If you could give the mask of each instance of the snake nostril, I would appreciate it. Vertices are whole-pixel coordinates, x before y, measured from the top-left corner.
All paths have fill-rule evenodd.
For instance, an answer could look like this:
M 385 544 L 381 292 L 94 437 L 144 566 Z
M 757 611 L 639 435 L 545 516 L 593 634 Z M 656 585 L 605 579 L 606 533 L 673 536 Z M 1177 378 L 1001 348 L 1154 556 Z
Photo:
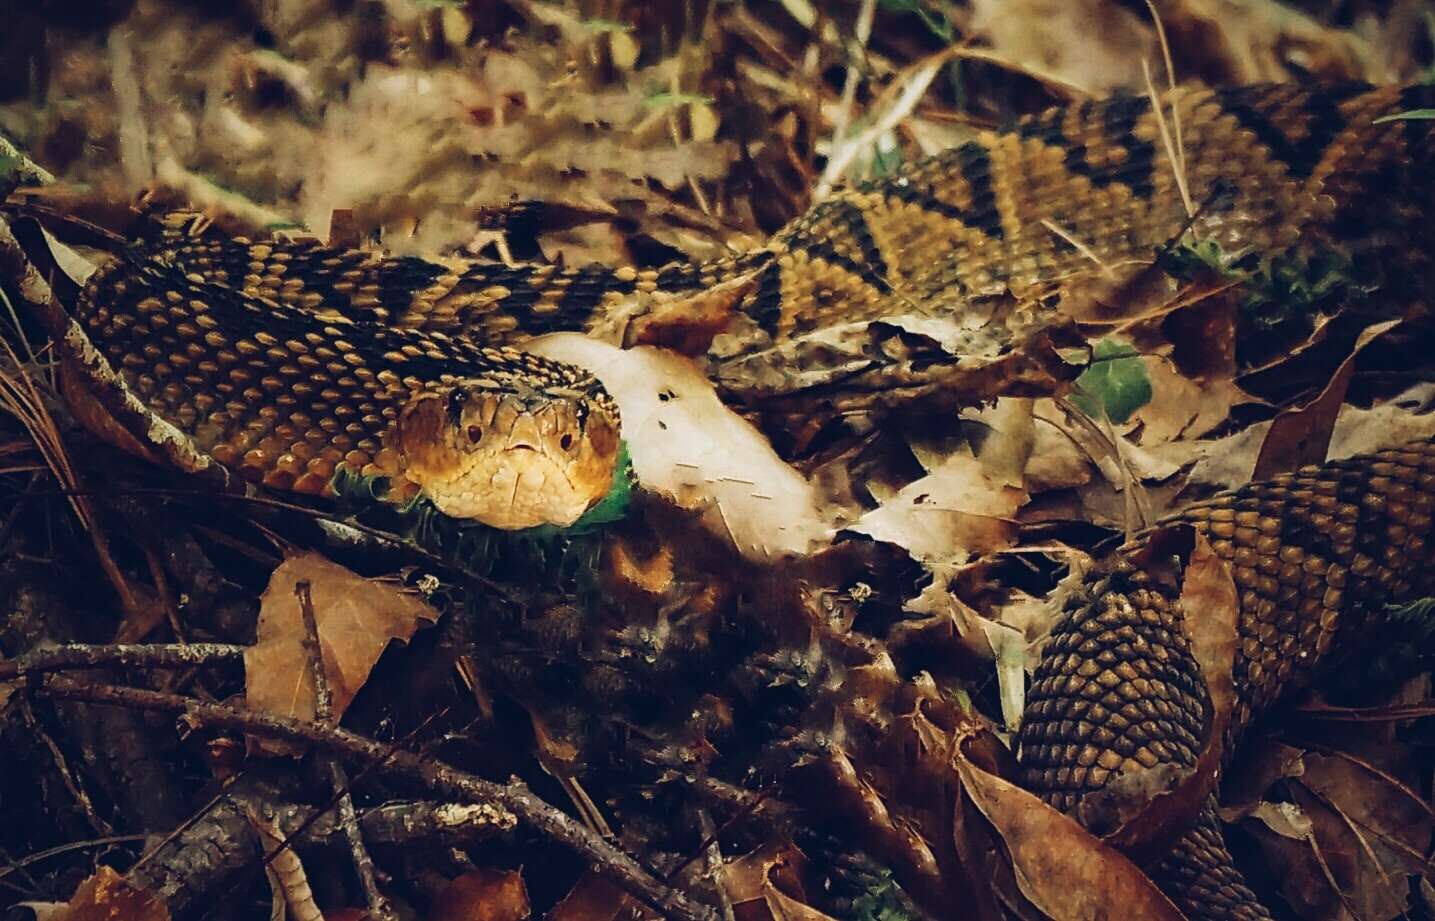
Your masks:
M 477 443 L 483 438 L 483 431 L 481 427 L 477 425 L 470 425 L 467 429 L 467 434 L 471 443 Z
M 572 448 L 574 441 L 573 437 L 571 433 L 564 433 L 560 439 L 560 447 L 566 452 Z

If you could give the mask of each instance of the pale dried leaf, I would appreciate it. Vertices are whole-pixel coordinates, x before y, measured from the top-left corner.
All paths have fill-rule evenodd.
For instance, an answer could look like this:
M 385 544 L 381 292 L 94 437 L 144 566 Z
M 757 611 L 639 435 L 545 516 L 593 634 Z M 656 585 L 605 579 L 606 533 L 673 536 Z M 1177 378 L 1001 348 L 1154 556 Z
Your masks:
M 1419 385 L 1396 398 L 1367 410 L 1349 405 L 1341 407 L 1331 435 L 1327 459 L 1337 460 L 1435 434 L 1435 415 L 1429 412 L 1435 390 L 1428 385 Z M 1179 451 L 1157 449 L 1157 454 L 1175 463 L 1195 461 L 1187 480 L 1190 484 L 1232 489 L 1251 481 L 1258 452 L 1270 429 L 1270 421 L 1251 426 L 1236 435 L 1207 442 L 1180 443 L 1168 447 Z
M 981 769 L 959 753 L 955 765 L 964 791 L 1005 842 L 1021 894 L 1053 921 L 1114 921 L 1138 917 L 1150 921 L 1185 921 L 1180 913 L 1140 869 L 1110 845 L 1090 833 L 1077 822 L 1013 784 Z
M 891 499 L 848 526 L 849 530 L 900 546 L 916 559 L 929 565 L 961 563 L 977 554 L 1009 547 L 1016 537 L 1015 513 L 1027 499 L 1027 492 L 991 472 L 978 456 L 959 452 L 949 456 L 937 469 L 902 488 Z
M 807 551 L 831 532 L 814 486 L 778 457 L 765 437 L 721 402 L 699 368 L 679 355 L 648 347 L 621 350 L 577 334 L 555 334 L 529 344 L 532 351 L 586 367 L 599 377 L 620 405 L 624 434 L 639 484 L 689 509 L 703 509 L 705 521 L 716 533 L 729 535 L 739 551 L 758 559 Z
M 1143 359 L 1153 390 L 1152 400 L 1135 412 L 1133 418 L 1142 424 L 1140 438 L 1142 445 L 1148 448 L 1180 438 L 1200 438 L 1225 422 L 1233 406 L 1256 401 L 1227 377 L 1215 377 L 1198 381 L 1182 376 L 1171 361 L 1147 354 Z
M 316 706 L 315 690 L 304 646 L 305 628 L 295 585 L 308 581 L 321 646 L 326 677 L 333 695 L 334 719 L 338 720 L 367 678 L 372 667 L 392 640 L 407 642 L 418 628 L 436 621 L 439 613 L 413 594 L 386 583 L 365 579 L 317 554 L 307 553 L 291 557 L 275 570 L 262 597 L 256 644 L 245 649 L 246 698 L 249 708 L 301 720 L 313 720 Z

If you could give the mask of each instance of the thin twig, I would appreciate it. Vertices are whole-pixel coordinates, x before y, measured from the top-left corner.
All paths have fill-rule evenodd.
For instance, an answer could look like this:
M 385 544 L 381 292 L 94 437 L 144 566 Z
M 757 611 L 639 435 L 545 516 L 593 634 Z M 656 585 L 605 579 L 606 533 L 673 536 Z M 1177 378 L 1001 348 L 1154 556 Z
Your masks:
M 98 645 L 76 644 L 36 649 L 10 659 L 0 659 L 0 681 L 48 672 L 75 669 L 118 668 L 184 669 L 193 667 L 238 664 L 242 663 L 245 646 L 225 644 L 200 643 L 196 644 L 114 644 Z
M 145 621 L 146 606 L 130 585 L 112 556 L 108 539 L 91 505 L 80 493 L 81 482 L 39 387 L 31 377 L 7 341 L 0 339 L 8 364 L 15 369 L 14 375 L 0 374 L 0 402 L 15 415 L 26 429 L 53 474 L 62 486 L 76 491 L 69 501 L 90 538 L 100 564 L 120 599 L 127 624 Z M 50 287 L 31 263 L 7 223 L 0 219 L 0 276 L 12 282 L 20 299 L 30 305 L 53 339 L 62 336 L 65 313 Z
M 364 892 L 370 918 L 382 921 L 394 921 L 397 917 L 391 905 L 379 889 L 374 863 L 366 847 L 349 787 L 349 779 L 342 765 L 337 758 L 329 755 L 326 759 L 340 827 L 344 835 L 358 879 Z M 316 694 L 316 721 L 327 724 L 333 723 L 333 695 L 324 669 L 322 650 L 309 580 L 298 580 L 295 589 L 305 629 L 303 645 L 307 655 Z
M 876 0 L 863 0 L 855 25 L 855 40 L 848 48 L 849 59 L 839 104 L 833 117 L 831 150 L 837 150 L 843 141 L 851 121 L 851 115 L 855 100 L 855 93 L 860 78 L 862 58 L 865 54 L 875 14 Z
M 706 809 L 700 807 L 697 811 L 701 831 L 707 843 L 703 849 L 705 864 L 705 871 L 718 897 L 720 915 L 723 921 L 736 921 L 735 915 L 731 900 L 727 891 L 722 854 L 714 824 Z
M 90 797 L 69 765 L 68 760 L 57 744 L 36 718 L 27 701 L 21 708 L 21 713 L 27 729 L 39 738 L 52 757 L 55 769 L 67 791 L 96 833 L 103 836 L 112 836 L 115 830 L 111 824 L 98 814 Z
M 117 844 L 133 843 L 144 841 L 148 836 L 144 834 L 127 834 L 67 843 L 28 855 L 0 868 L 0 879 L 25 867 L 49 858 L 77 850 L 93 847 L 101 847 Z
M 870 126 L 856 137 L 844 142 L 829 153 L 829 160 L 814 190 L 813 199 L 820 200 L 828 196 L 855 156 L 870 146 L 912 112 L 925 94 L 927 89 L 945 64 L 962 50 L 958 47 L 938 52 L 912 65 L 893 81 L 893 86 L 902 86 L 902 91 L 893 104 Z
M 630 857 L 535 795 L 519 779 L 499 784 L 336 727 L 275 716 L 143 689 L 73 681 L 57 675 L 45 676 L 37 690 L 52 697 L 164 712 L 180 712 L 197 724 L 251 733 L 326 750 L 385 774 L 416 783 L 447 798 L 491 804 L 507 809 L 538 832 L 581 855 L 597 873 L 676 921 L 715 921 L 716 913 L 685 895 L 662 884 Z
M 8 172 L 5 176 L 0 176 L 0 198 L 5 198 L 16 185 L 47 185 L 55 182 L 55 176 L 32 160 L 21 150 L 4 136 L 0 134 L 0 160 L 10 161 Z

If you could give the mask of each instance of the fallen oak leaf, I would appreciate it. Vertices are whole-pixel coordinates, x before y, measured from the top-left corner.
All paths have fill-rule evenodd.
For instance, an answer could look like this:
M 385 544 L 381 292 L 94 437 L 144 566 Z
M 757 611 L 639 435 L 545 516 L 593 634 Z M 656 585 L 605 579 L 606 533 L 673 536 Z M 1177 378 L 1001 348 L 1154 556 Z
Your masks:
M 1252 479 L 1265 479 L 1310 464 L 1325 462 L 1336 422 L 1354 373 L 1355 359 L 1369 343 L 1402 322 L 1397 319 L 1367 327 L 1358 337 L 1349 355 L 1343 360 L 1319 395 L 1301 406 L 1282 411 L 1272 422 L 1259 451 Z
M 1033 794 L 977 766 L 959 744 L 954 762 L 965 796 L 991 824 L 1006 845 L 1019 893 L 1053 921 L 1104 921 L 1139 917 L 1145 921 L 1186 921 L 1183 915 L 1141 870 L 1115 848 Z
M 436 622 L 439 613 L 413 594 L 383 582 L 366 579 L 318 555 L 307 553 L 290 557 L 275 570 L 261 600 L 257 642 L 245 650 L 246 698 L 249 708 L 297 719 L 312 720 L 316 712 L 315 686 L 303 645 L 306 633 L 296 585 L 308 581 L 327 680 L 333 694 L 333 718 L 338 721 L 391 640 L 408 641 L 421 624 Z

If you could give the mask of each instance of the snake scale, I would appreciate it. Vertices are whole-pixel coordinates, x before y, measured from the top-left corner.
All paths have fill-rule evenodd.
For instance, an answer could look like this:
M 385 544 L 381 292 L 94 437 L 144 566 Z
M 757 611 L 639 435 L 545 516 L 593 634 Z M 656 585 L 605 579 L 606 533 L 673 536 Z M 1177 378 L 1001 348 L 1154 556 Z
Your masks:
M 620 424 L 614 404 L 590 373 L 509 349 L 544 331 L 583 330 L 625 343 L 682 341 L 705 358 L 731 398 L 742 400 L 794 386 L 788 363 L 821 363 L 826 352 L 802 344 L 830 327 L 901 315 L 949 316 L 978 298 L 1007 293 L 1023 299 L 1054 285 L 1069 296 L 1189 233 L 1234 252 L 1268 256 L 1335 249 L 1402 297 L 1431 290 L 1432 122 L 1382 118 L 1435 104 L 1435 89 L 1273 84 L 1231 89 L 1176 89 L 1154 105 L 1135 95 L 1087 102 L 1036 115 L 827 198 L 755 250 L 705 263 L 650 269 L 502 265 L 396 257 L 311 244 L 163 234 L 93 275 L 80 296 L 67 360 L 99 383 L 119 384 L 193 454 L 276 488 L 322 494 L 338 465 L 392 478 L 402 495 L 422 491 L 443 511 L 505 527 L 571 522 L 608 490 L 617 451 Z M 1343 634 L 1357 631 L 1380 602 L 1427 593 L 1434 445 L 1422 443 L 1258 483 L 1180 513 L 1232 567 L 1241 607 L 1232 736 L 1290 688 L 1306 681 Z M 1020 739 L 1024 780 L 1056 805 L 1069 810 L 1127 769 L 1192 762 L 1207 714 L 1205 690 L 1186 644 L 1175 598 L 1133 566 L 1118 567 L 1090 586 L 1091 600 L 1061 621 L 1038 669 Z M 1231 864 L 1210 811 L 1164 860 L 1160 877 L 1193 917 L 1266 918 Z M 78 413 L 96 430 L 124 442 L 113 394 Z

